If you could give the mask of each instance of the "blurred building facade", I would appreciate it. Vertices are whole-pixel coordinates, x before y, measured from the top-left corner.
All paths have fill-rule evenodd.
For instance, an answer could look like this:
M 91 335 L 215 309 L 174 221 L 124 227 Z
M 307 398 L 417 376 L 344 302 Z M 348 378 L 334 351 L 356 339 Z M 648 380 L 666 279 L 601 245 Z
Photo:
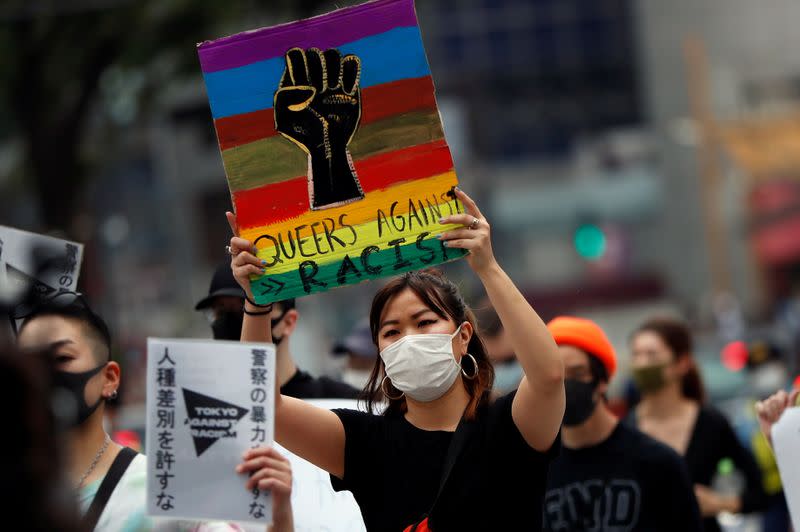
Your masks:
M 418 11 L 448 137 L 464 188 L 475 194 L 494 226 L 496 251 L 502 263 L 547 318 L 559 312 L 582 312 L 606 319 L 619 346 L 624 344 L 632 317 L 658 310 L 686 313 L 697 322 L 716 326 L 714 306 L 727 308 L 732 317 L 766 319 L 781 299 L 791 297 L 800 277 L 798 240 L 800 200 L 796 165 L 765 172 L 756 160 L 741 153 L 758 152 L 776 136 L 768 132 L 761 144 L 735 126 L 768 116 L 785 117 L 796 98 L 788 88 L 800 76 L 799 37 L 791 22 L 800 20 L 800 5 L 792 0 L 753 3 L 746 0 L 595 0 L 418 0 Z M 86 281 L 124 332 L 133 361 L 143 349 L 145 335 L 211 336 L 205 321 L 191 309 L 204 292 L 230 233 L 222 215 L 231 205 L 199 69 L 196 79 L 166 81 L 153 104 L 128 122 L 110 162 L 90 187 L 91 223 L 97 227 L 88 258 L 93 264 Z M 366 312 L 374 284 L 314 296 L 321 304 L 301 308 L 311 334 L 299 337 L 300 361 L 313 370 L 325 368 L 321 360 L 330 338 L 356 318 L 353 308 Z M 715 141 L 710 144 L 695 109 L 685 38 L 695 35 L 705 53 L 708 99 Z M 254 16 L 232 32 L 282 21 L 256 9 Z M 720 160 L 709 197 L 707 173 L 701 163 L 704 153 Z M 709 210 L 715 212 L 719 230 L 714 244 L 709 244 Z M 20 208 L 16 217 L 23 226 L 31 222 Z M 480 300 L 471 275 L 463 279 Z M 457 264 L 451 268 L 459 276 L 465 269 Z M 0 149 L 0 164 L 10 148 Z

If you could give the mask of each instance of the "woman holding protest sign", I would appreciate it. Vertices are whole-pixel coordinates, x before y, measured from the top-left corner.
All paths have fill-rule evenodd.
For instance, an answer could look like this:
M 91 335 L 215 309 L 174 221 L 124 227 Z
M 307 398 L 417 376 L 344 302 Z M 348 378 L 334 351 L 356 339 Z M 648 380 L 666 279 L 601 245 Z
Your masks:
M 476 329 L 475 319 L 453 283 L 433 271 L 411 272 L 391 281 L 375 295 L 370 314 L 371 333 L 380 353 L 366 391 L 383 391 L 389 406 L 379 415 L 370 402 L 371 414 L 347 410 L 330 411 L 276 393 L 275 439 L 288 449 L 329 472 L 335 489 L 353 491 L 369 530 L 507 530 L 523 525 L 533 530 L 541 528 L 541 506 L 548 464 L 553 454 L 564 410 L 563 362 L 547 328 L 497 262 L 491 249 L 490 226 L 474 203 L 463 191 L 456 191 L 467 212 L 441 218 L 441 224 L 460 224 L 465 227 L 442 234 L 445 246 L 469 250 L 467 262 L 480 279 L 509 336 L 525 374 L 517 390 L 495 400 L 489 399 L 494 373 Z M 235 236 L 231 240 L 232 270 L 248 296 L 242 341 L 271 341 L 266 325 L 272 306 L 255 305 L 247 276 L 263 273 L 262 262 L 252 254 L 252 243 Z M 264 462 L 255 450 L 246 456 L 243 471 L 263 470 Z M 236 234 L 236 217 L 228 212 L 229 223 Z M 523 490 L 512 488 L 518 479 L 526 483 Z

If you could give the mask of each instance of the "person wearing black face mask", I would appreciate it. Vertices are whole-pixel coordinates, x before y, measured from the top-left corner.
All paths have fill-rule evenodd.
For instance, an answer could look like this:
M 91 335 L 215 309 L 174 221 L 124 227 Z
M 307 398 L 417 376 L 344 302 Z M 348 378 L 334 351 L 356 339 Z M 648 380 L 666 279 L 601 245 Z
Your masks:
M 347 384 L 325 376 L 317 378 L 297 367 L 290 350 L 290 338 L 296 328 L 299 317 L 294 298 L 275 303 L 271 317 L 272 340 L 276 345 L 276 375 L 281 391 L 284 395 L 302 399 L 327 398 L 343 398 L 354 399 L 360 397 L 361 391 Z M 244 313 L 245 294 L 234 278 L 228 260 L 217 267 L 211 281 L 208 295 L 196 304 L 195 310 L 205 311 L 211 325 L 214 339 L 238 341 L 240 339 Z
M 609 381 L 616 369 L 616 358 L 613 347 L 600 327 L 590 320 L 572 317 L 558 317 L 547 324 L 563 357 L 565 369 L 566 406 L 562 430 L 562 453 L 550 466 L 544 505 L 544 531 L 558 532 L 591 530 L 640 531 L 702 531 L 699 510 L 686 467 L 679 455 L 666 446 L 619 421 L 604 403 Z
M 21 349 L 30 352 L 48 351 L 52 357 L 52 404 L 59 429 L 67 448 L 66 480 L 73 488 L 82 516 L 82 529 L 103 532 L 122 530 L 173 532 L 196 530 L 235 531 L 240 527 L 223 523 L 210 524 L 178 520 L 153 520 L 146 515 L 147 462 L 145 456 L 112 442 L 103 425 L 106 402 L 116 397 L 120 381 L 120 366 L 110 358 L 110 333 L 104 321 L 88 307 L 80 296 L 73 294 L 74 302 L 67 304 L 44 303 L 27 313 L 19 331 L 18 344 Z M 287 532 L 293 531 L 290 497 L 291 473 L 286 460 L 273 454 L 271 458 L 282 463 L 282 470 L 276 475 L 266 467 L 260 472 L 283 482 L 273 490 L 273 530 Z M 276 493 L 279 501 L 276 509 Z

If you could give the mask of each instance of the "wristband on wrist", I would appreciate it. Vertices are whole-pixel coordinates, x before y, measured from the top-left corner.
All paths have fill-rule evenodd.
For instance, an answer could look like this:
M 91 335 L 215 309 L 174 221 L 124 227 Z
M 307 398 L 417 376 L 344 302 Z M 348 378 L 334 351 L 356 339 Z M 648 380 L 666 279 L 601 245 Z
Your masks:
M 251 299 L 246 295 L 245 296 L 245 300 L 253 306 L 261 308 L 265 308 L 269 307 L 271 309 L 274 303 L 270 303 L 266 305 L 257 304 L 256 302 Z
M 268 305 L 270 306 L 264 307 L 264 310 L 260 311 L 253 312 L 246 309 L 246 306 L 243 310 L 244 314 L 252 316 L 258 316 L 271 314 L 272 310 L 272 305 Z

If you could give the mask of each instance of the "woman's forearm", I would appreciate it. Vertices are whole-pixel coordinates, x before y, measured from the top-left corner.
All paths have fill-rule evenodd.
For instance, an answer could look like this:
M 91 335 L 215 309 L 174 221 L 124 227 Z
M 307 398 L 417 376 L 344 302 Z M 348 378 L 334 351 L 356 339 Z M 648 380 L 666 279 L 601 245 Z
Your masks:
M 272 514 L 273 519 L 272 523 L 268 526 L 268 532 L 294 532 L 293 515 L 291 509 L 291 504 L 288 509 L 275 509 Z
M 270 313 L 265 311 L 270 309 L 252 305 L 247 301 L 245 301 L 244 308 L 246 312 L 255 313 L 260 313 L 255 315 L 245 313 L 244 315 L 240 340 L 244 342 L 269 343 L 272 342 L 272 336 L 270 324 Z
M 522 367 L 529 382 L 536 386 L 552 386 L 556 388 L 563 386 L 563 362 L 551 334 L 542 320 L 501 267 L 496 263 L 484 271 L 480 272 L 479 276 L 490 300 L 501 321 L 519 362 Z

